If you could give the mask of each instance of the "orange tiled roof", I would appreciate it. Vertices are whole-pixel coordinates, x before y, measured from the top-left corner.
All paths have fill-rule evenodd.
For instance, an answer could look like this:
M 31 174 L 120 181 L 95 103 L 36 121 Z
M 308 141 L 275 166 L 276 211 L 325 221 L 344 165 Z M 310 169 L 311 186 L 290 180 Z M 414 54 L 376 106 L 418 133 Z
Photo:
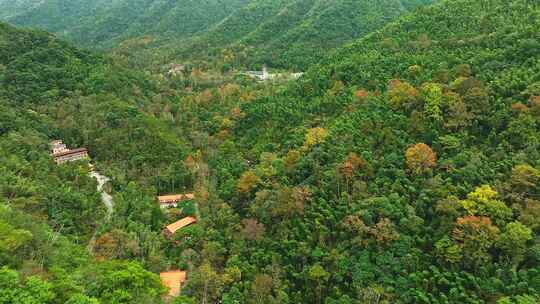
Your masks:
M 177 296 L 180 294 L 181 286 L 187 279 L 187 274 L 185 271 L 175 270 L 173 271 L 169 271 L 160 273 L 160 275 L 161 281 L 163 285 L 169 288 L 169 296 Z
M 166 229 L 172 234 L 173 234 L 180 229 L 184 228 L 184 227 L 188 226 L 197 222 L 197 219 L 193 217 L 187 217 L 167 226 Z
M 161 196 L 158 196 L 158 201 L 163 204 L 166 203 L 173 203 L 184 200 L 189 200 L 194 199 L 194 194 L 190 193 L 186 194 L 168 195 Z

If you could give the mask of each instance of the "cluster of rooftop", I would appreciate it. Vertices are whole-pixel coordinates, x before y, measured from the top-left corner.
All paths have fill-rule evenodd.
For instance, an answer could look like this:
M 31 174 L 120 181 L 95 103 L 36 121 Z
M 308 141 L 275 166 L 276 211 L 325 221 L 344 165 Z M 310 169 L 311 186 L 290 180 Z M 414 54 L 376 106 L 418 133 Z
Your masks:
M 50 143 L 51 155 L 58 165 L 68 162 L 80 160 L 88 158 L 88 150 L 85 148 L 70 149 L 60 140 L 55 140 Z M 187 272 L 180 270 L 172 270 L 159 273 L 163 285 L 169 288 L 169 296 L 174 297 L 178 296 L 181 292 L 181 288 L 187 279 Z M 158 201 L 162 209 L 166 208 L 177 207 L 181 202 L 194 199 L 195 197 L 193 193 L 188 193 L 186 194 L 178 194 L 158 196 Z M 163 233 L 168 237 L 170 237 L 179 230 L 197 222 L 197 218 L 188 216 L 165 227 Z
M 175 297 L 180 295 L 182 286 L 187 281 L 187 272 L 182 270 L 172 270 L 159 273 L 163 285 L 169 288 L 169 297 Z M 185 194 L 177 194 L 158 196 L 158 201 L 162 209 L 177 207 L 181 202 L 194 199 L 195 197 L 193 193 L 189 193 Z M 165 227 L 163 231 L 164 235 L 170 238 L 178 231 L 197 222 L 195 217 L 188 216 Z

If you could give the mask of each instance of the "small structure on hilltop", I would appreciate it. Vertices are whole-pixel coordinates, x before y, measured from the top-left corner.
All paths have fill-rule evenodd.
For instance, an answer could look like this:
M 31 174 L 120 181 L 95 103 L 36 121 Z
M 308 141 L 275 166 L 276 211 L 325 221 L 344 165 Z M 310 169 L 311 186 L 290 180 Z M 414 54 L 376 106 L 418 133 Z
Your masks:
M 305 74 L 303 73 L 269 73 L 267 67 L 263 65 L 263 70 L 261 71 L 248 71 L 242 74 L 254 79 L 261 81 L 284 80 L 294 80 L 299 78 Z
M 160 205 L 160 208 L 165 209 L 163 208 L 177 207 L 180 202 L 189 200 L 193 200 L 195 196 L 194 195 L 193 193 L 189 193 L 185 194 L 178 194 L 170 195 L 158 196 L 158 200 Z
M 87 148 L 68 149 L 66 145 L 60 140 L 55 140 L 50 143 L 51 156 L 54 158 L 55 162 L 59 165 L 69 162 L 76 161 L 89 158 Z
M 186 69 L 187 68 L 183 65 L 174 63 L 171 63 L 168 67 L 168 69 L 167 74 L 170 76 L 177 76 L 182 74 Z
M 168 287 L 169 291 L 169 297 L 175 297 L 179 296 L 181 291 L 182 285 L 186 282 L 187 278 L 187 272 L 179 270 L 171 270 L 173 271 L 161 272 L 160 277 L 161 281 L 164 286 Z
M 183 228 L 193 224 L 197 222 L 197 219 L 193 217 L 186 217 L 178 221 L 167 226 L 166 227 L 163 231 L 163 232 L 166 237 L 170 237 L 176 233 L 179 230 Z

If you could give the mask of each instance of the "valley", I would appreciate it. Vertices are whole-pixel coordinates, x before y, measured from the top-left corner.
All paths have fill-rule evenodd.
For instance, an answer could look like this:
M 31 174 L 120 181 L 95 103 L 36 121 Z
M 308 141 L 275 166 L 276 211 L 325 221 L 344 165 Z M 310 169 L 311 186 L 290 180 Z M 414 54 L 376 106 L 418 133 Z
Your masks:
M 0 57 L 0 303 L 93 304 L 105 303 L 247 304 L 462 303 L 534 304 L 540 297 L 540 4 L 526 0 L 355 1 L 279 0 L 139 1 L 0 0 Z M 52 140 L 58 150 L 49 151 Z

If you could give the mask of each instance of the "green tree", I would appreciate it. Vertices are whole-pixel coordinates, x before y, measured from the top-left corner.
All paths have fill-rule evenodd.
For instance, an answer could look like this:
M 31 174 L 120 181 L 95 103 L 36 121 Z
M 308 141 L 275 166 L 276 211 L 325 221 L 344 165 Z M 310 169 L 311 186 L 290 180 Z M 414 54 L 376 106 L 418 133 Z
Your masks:
M 532 230 L 519 222 L 515 221 L 507 224 L 498 241 L 498 247 L 502 249 L 512 261 L 515 268 L 523 260 L 526 252 L 527 247 L 526 245 L 528 241 L 532 240 L 533 236 Z
M 81 294 L 78 294 L 73 296 L 64 304 L 100 304 L 100 303 L 97 299 L 86 296 Z
M 0 220 L 0 261 L 3 264 L 13 262 L 16 255 L 17 250 L 29 242 L 33 238 L 32 233 L 26 230 L 20 229 L 16 229 L 12 226 Z
M 55 296 L 52 290 L 52 285 L 36 277 L 30 277 L 26 279 L 24 283 L 21 282 L 18 273 L 5 267 L 0 269 L 0 304 L 32 304 L 51 303 Z
M 442 120 L 442 112 L 441 107 L 443 100 L 443 93 L 442 89 L 440 85 L 435 83 L 427 83 L 422 86 L 421 91 L 421 95 L 424 101 L 424 109 L 425 115 L 433 120 L 434 122 L 438 122 Z
M 309 278 L 314 281 L 317 287 L 316 289 L 317 299 L 317 303 L 321 303 L 322 302 L 323 292 L 323 287 L 327 281 L 329 279 L 330 275 L 320 264 L 316 264 L 309 268 L 308 273 Z

